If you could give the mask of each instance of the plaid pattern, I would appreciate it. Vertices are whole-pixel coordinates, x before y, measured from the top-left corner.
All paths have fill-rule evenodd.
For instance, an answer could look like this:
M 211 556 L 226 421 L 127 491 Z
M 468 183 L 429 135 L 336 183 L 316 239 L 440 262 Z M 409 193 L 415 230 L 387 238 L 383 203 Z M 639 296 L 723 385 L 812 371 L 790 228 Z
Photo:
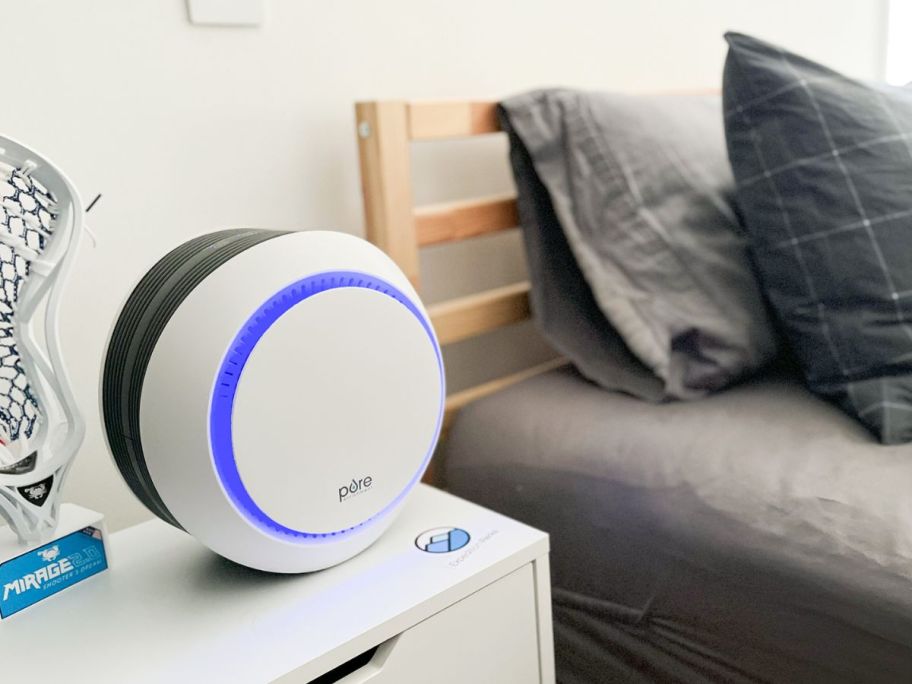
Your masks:
M 864 423 L 886 443 L 912 441 L 912 90 L 861 83 L 770 44 L 740 34 L 728 34 L 729 49 L 723 88 L 727 140 L 738 189 L 738 199 L 752 243 L 752 253 L 765 288 L 812 389 L 831 398 Z

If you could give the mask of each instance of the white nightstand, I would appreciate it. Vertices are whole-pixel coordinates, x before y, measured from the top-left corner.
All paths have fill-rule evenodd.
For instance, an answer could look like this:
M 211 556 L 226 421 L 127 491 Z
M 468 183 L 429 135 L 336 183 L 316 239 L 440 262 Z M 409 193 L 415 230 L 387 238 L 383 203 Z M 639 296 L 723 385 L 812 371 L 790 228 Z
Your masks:
M 547 534 L 427 486 L 419 486 L 393 526 L 371 548 L 342 565 L 312 575 L 278 576 L 251 571 L 218 558 L 184 533 L 155 520 L 112 535 L 109 571 L 0 623 L 0 669 L 4 680 L 16 681 L 159 682 L 253 683 L 274 681 L 361 684 L 455 683 L 495 684 L 554 682 L 554 672 Z M 426 531 L 453 526 L 468 533 L 470 538 L 461 549 L 433 554 L 419 549 L 415 540 Z M 461 533 L 444 530 L 420 541 L 440 550 L 465 541 Z

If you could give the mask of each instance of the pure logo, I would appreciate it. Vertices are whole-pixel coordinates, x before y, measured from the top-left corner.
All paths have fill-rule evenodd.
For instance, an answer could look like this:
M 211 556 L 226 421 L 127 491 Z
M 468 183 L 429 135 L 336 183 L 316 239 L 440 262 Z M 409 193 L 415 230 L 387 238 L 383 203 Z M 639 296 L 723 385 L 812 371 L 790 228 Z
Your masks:
M 353 497 L 361 494 L 368 490 L 372 487 L 373 480 L 371 476 L 366 476 L 359 479 L 353 478 L 351 482 L 343 486 L 338 488 L 339 503 L 343 502 Z

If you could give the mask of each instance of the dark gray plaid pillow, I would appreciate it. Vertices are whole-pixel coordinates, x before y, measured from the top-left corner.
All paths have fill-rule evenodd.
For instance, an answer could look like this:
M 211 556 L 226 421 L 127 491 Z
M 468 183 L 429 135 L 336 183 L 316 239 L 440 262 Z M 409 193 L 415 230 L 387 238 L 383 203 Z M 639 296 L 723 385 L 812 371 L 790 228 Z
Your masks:
M 766 290 L 812 390 L 835 400 L 887 443 L 912 441 L 912 90 L 864 83 L 754 38 L 738 34 L 726 34 L 729 47 L 723 86 L 727 144 L 737 184 L 737 197 L 751 241 L 752 252 Z

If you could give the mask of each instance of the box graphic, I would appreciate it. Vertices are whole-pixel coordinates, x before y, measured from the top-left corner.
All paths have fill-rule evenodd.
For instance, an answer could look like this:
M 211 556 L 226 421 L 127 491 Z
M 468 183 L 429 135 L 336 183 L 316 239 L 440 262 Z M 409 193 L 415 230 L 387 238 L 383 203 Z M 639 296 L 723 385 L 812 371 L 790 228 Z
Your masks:
M 0 619 L 4 619 L 87 578 L 106 570 L 108 566 L 102 530 L 97 527 L 89 526 L 31 550 L 0 564 Z

